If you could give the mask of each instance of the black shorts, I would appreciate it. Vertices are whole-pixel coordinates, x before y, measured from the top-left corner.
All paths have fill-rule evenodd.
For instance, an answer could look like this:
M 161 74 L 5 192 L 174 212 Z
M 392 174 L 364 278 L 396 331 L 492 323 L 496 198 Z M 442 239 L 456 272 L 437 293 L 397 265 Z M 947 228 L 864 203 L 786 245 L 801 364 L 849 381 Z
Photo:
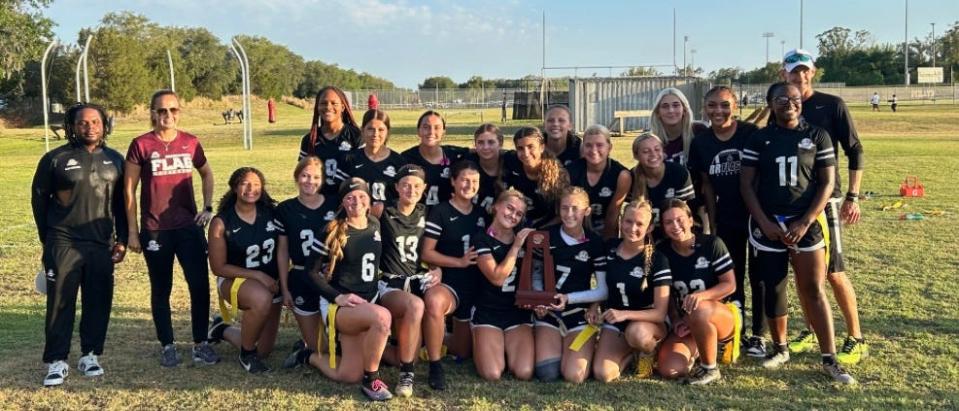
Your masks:
M 749 220 L 749 242 L 757 251 L 762 252 L 781 253 L 785 255 L 787 251 L 791 249 L 796 251 L 807 252 L 814 251 L 828 247 L 829 240 L 825 213 L 820 213 L 815 222 L 811 224 L 804 236 L 795 244 L 791 246 L 787 246 L 781 241 L 775 241 L 766 237 L 757 224 L 756 225 L 751 217 Z M 781 216 L 769 215 L 770 220 L 784 229 L 801 216 Z
M 449 279 L 443 275 L 441 285 L 446 287 L 453 295 L 456 300 L 457 305 L 455 310 L 452 314 L 453 320 L 464 321 L 470 321 L 473 314 L 473 308 L 478 288 L 478 283 L 470 284 L 470 281 L 461 279 Z
M 585 328 L 587 323 L 585 316 L 586 309 L 582 307 L 574 307 L 566 311 L 560 312 L 549 311 L 543 318 L 534 318 L 535 325 L 538 327 L 543 326 L 557 329 L 563 337 L 571 333 L 577 332 Z
M 406 291 L 418 297 L 422 298 L 424 294 L 424 290 L 422 289 L 423 283 L 419 277 L 401 277 L 397 276 L 393 277 L 388 277 L 385 273 L 379 282 L 379 294 L 381 297 L 386 295 L 387 293 L 395 291 Z
M 829 250 L 829 258 L 827 268 L 827 273 L 844 272 L 846 271 L 843 258 L 842 235 L 842 222 L 840 208 L 844 200 L 843 198 L 831 198 L 828 202 L 825 208 L 826 221 L 828 226 Z
M 320 313 L 320 296 L 314 290 L 310 283 L 312 281 L 304 269 L 295 268 L 289 272 L 288 281 L 288 288 L 293 299 L 293 310 L 296 315 L 305 316 L 311 316 Z
M 515 308 L 511 308 L 495 310 L 477 308 L 472 314 L 471 327 L 492 327 L 504 331 L 504 332 L 520 326 L 533 326 L 532 311 Z

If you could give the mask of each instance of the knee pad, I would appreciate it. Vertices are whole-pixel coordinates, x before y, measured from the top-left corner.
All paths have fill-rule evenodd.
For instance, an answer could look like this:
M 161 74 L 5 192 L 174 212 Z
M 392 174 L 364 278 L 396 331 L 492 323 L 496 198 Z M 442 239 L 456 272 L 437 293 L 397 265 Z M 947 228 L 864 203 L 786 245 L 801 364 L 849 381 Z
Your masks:
M 556 381 L 560 379 L 561 375 L 561 358 L 553 358 L 540 362 L 535 365 L 535 374 L 537 379 L 546 382 Z

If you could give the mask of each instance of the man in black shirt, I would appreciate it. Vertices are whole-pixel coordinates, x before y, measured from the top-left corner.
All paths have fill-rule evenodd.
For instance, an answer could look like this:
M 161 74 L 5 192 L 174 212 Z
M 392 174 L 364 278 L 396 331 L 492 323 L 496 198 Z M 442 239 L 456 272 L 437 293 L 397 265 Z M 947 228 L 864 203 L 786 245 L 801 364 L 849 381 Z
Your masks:
M 61 385 L 69 370 L 67 363 L 74 323 L 78 290 L 83 288 L 82 313 L 80 332 L 82 356 L 77 367 L 83 375 L 91 377 L 104 374 L 97 357 L 102 354 L 112 303 L 114 265 L 124 259 L 128 231 L 123 194 L 123 157 L 116 151 L 105 146 L 105 135 L 109 133 L 104 110 L 91 104 L 78 104 L 66 112 L 64 128 L 69 142 L 45 154 L 39 162 L 32 186 L 32 207 L 40 241 L 43 246 L 42 260 L 47 283 L 47 304 L 45 326 L 45 345 L 43 359 L 48 365 L 48 373 L 43 382 L 45 386 Z
M 855 364 L 869 353 L 861 332 L 855 291 L 845 272 L 843 257 L 842 224 L 854 224 L 859 221 L 861 215 L 858 200 L 863 168 L 863 149 L 847 106 L 840 97 L 814 91 L 811 84 L 817 70 L 810 52 L 800 49 L 794 49 L 784 55 L 782 79 L 798 87 L 802 95 L 802 115 L 807 123 L 826 129 L 836 150 L 841 147 L 847 159 L 849 175 L 847 192 L 843 197 L 839 175 L 839 166 L 835 167 L 835 188 L 825 210 L 831 238 L 827 276 L 845 320 L 848 335 L 837 358 L 840 363 Z M 800 352 L 816 347 L 815 335 L 807 329 L 790 343 L 790 350 Z

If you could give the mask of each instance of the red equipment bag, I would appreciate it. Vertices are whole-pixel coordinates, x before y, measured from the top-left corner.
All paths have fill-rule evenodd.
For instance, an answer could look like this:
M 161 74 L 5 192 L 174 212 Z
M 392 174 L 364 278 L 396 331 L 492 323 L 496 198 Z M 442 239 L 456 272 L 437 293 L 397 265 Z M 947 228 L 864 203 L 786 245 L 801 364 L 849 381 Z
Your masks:
M 903 183 L 901 184 L 900 189 L 900 195 L 903 197 L 924 197 L 924 187 L 917 176 L 907 176 Z

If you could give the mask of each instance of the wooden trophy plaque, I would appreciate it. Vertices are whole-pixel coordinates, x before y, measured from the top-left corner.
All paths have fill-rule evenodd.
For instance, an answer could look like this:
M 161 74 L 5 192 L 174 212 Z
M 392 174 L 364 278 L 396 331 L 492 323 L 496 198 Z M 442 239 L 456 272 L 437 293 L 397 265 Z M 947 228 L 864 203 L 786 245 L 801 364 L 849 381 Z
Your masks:
M 519 280 L 515 298 L 515 305 L 522 308 L 552 305 L 555 301 L 556 290 L 555 269 L 549 246 L 549 233 L 545 231 L 535 231 L 530 233 L 525 243 L 525 253 L 521 267 Z M 544 291 L 534 290 L 532 281 L 534 250 L 541 250 L 543 265 Z

